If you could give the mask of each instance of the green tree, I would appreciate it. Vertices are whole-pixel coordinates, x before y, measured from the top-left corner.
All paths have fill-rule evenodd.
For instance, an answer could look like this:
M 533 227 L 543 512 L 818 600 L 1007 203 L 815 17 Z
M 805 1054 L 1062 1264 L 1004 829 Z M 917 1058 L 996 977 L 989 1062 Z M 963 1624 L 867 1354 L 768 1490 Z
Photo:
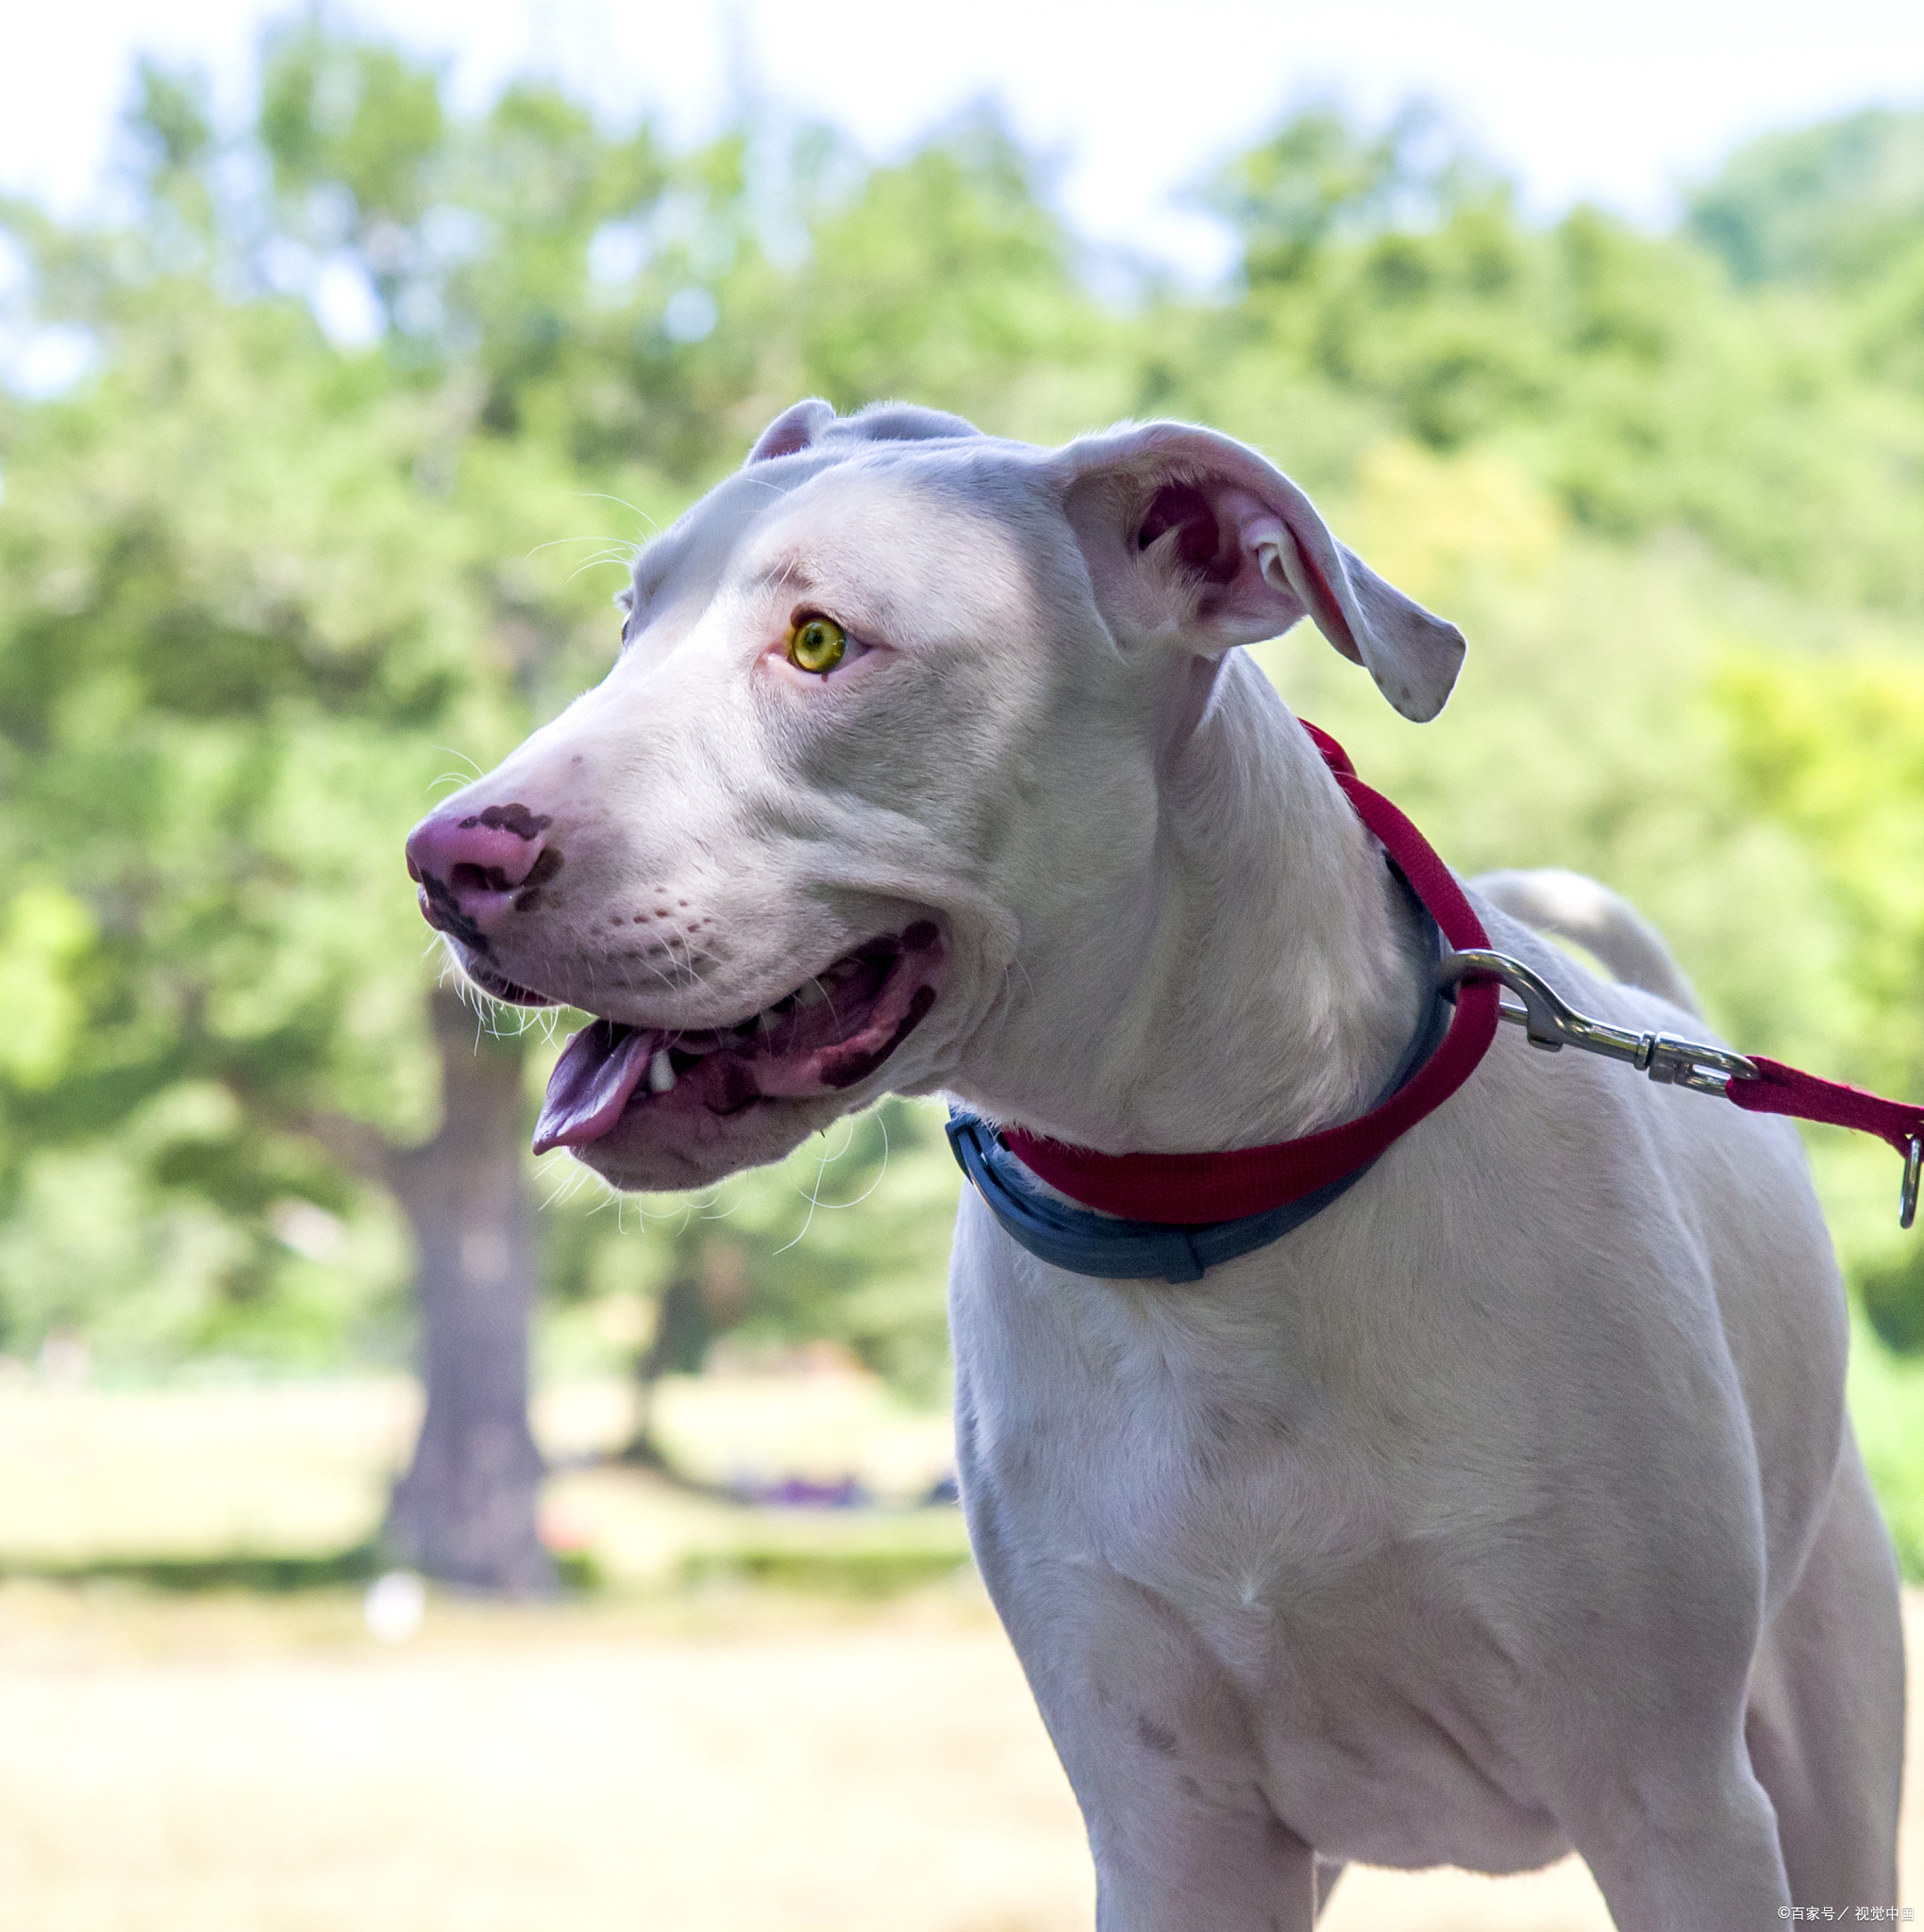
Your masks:
M 1748 575 L 1838 603 L 1924 609 L 1924 411 L 1898 371 L 1915 368 L 1920 279 L 1899 277 L 1877 311 L 1734 291 L 1718 263 L 1689 237 L 1654 237 L 1587 207 L 1541 227 L 1524 221 L 1501 180 L 1449 156 L 1429 161 L 1404 124 L 1372 139 L 1312 109 L 1229 170 L 1214 197 L 1242 242 L 1242 299 L 1213 308 L 1175 304 L 1153 318 L 1136 405 L 1233 425 L 1325 489 L 1348 485 L 1357 455 L 1399 433 L 1440 454 L 1495 447 L 1548 488 L 1578 525 L 1614 542 L 1636 545 L 1681 527 Z
M 527 1083 L 552 1051 L 436 993 L 397 847 L 453 761 L 490 762 L 601 672 L 617 642 L 604 579 L 571 573 L 577 534 L 619 557 L 637 525 L 668 519 L 834 349 L 841 316 L 810 266 L 772 267 L 743 140 L 667 158 L 646 128 L 611 137 L 553 90 L 517 86 L 472 124 L 447 114 L 434 71 L 308 21 L 269 37 L 258 126 L 222 136 L 196 77 L 143 70 L 129 224 L 102 233 L 8 206 L 5 229 L 31 267 L 28 325 L 85 330 L 98 373 L 62 400 L 0 403 L 0 830 L 13 863 L 0 927 L 0 974 L 24 1022 L 0 1062 L 0 1347 L 67 1323 L 150 1354 L 212 1346 L 295 1352 L 386 1319 L 397 1275 L 414 1275 L 429 1397 L 421 1441 L 393 1502 L 390 1538 L 430 1569 L 479 1586 L 538 1587 L 534 1452 L 526 1423 L 527 1313 L 543 1265 L 559 1285 L 606 1283 L 617 1243 L 637 1278 L 674 1279 L 669 1224 L 620 1243 L 617 1216 L 528 1209 Z M 876 332 L 907 388 L 924 366 L 958 382 L 996 329 L 1007 371 L 1075 334 L 1090 311 L 1008 145 L 988 140 L 828 193 L 798 173 L 788 199 L 818 219 L 831 272 L 882 288 L 902 193 L 929 217 L 929 263 L 896 275 L 898 319 Z M 753 1255 L 743 1318 L 761 1334 L 841 1332 L 877 1364 L 929 1385 L 939 1374 L 939 1231 L 917 1246 L 881 1217 L 864 1238 L 828 1211 L 783 1256 L 810 1204 L 788 1183 L 729 1209 Z M 376 340 L 343 351 L 313 321 L 341 279 L 363 291 Z M 960 342 L 916 290 L 935 271 L 984 290 Z M 873 1279 L 908 1255 L 913 1307 L 878 1307 Z M 364 1290 L 346 1304 L 323 1261 L 328 1245 L 356 1257 Z M 880 1124 L 865 1124 L 854 1166 L 878 1170 Z M 926 1142 L 921 1170 L 953 1199 L 940 1149 Z M 68 1225 L 83 1194 L 109 1210 Z
M 1924 652 L 1883 647 L 1826 658 L 1757 652 L 1726 662 L 1715 682 L 1745 800 L 1759 816 L 1783 824 L 1799 838 L 1821 881 L 1832 917 L 1845 937 L 1837 970 L 1838 989 L 1864 1018 L 1841 1071 L 1880 1091 L 1924 1092 L 1924 1012 L 1917 996 L 1924 980 L 1924 902 L 1915 853 L 1924 816 Z M 1904 1352 L 1924 1352 L 1924 1259 L 1914 1238 L 1893 1250 L 1873 1254 L 1857 1271 L 1866 1314 L 1887 1343 Z
M 474 1016 L 435 1000 L 395 842 L 459 746 L 493 757 L 595 673 L 613 638 L 591 591 L 523 563 L 530 530 L 582 527 L 577 480 L 544 448 L 477 433 L 472 385 L 409 354 L 340 355 L 293 300 L 230 291 L 268 246 L 254 221 L 218 208 L 211 146 L 183 125 L 193 90 L 149 74 L 145 109 L 156 235 L 66 236 L 17 209 L 11 225 L 38 268 L 42 311 L 95 332 L 103 374 L 69 402 L 10 411 L 5 433 L 10 499 L 0 525 L 0 746 L 15 898 L 7 916 L 11 974 L 39 987 L 43 1025 L 11 1068 L 5 1109 L 15 1202 L 58 1207 L 40 1151 L 126 1141 L 129 1211 L 196 1250 L 176 1272 L 200 1291 L 176 1344 L 268 1334 L 311 1283 L 284 1234 L 291 1204 L 352 1221 L 369 1185 L 398 1204 L 412 1233 L 427 1331 L 428 1420 L 390 1524 L 395 1541 L 439 1573 L 486 1586 L 535 1588 L 546 1572 L 533 1528 L 536 1459 L 525 1415 L 526 1332 L 535 1252 L 527 1199 L 523 1041 L 477 1046 Z M 304 139 L 284 70 L 270 61 L 265 114 L 311 207 L 318 170 L 338 153 L 360 247 L 376 250 L 379 226 L 432 212 L 421 179 L 441 127 L 431 84 L 380 49 L 348 49 L 360 90 L 326 138 Z M 116 1276 L 76 1285 L 80 1296 L 126 1293 L 140 1244 Z M 469 1346 L 478 1310 L 496 1339 L 487 1374 Z M 407 289 L 370 257 L 369 277 L 394 307 Z M 181 177 L 198 165 L 207 192 L 196 199 Z
M 1843 286 L 1861 285 L 1887 275 L 1896 260 L 1913 255 L 1924 238 L 1924 112 L 1871 108 L 1803 129 L 1768 134 L 1737 149 L 1711 181 L 1690 194 L 1687 231 L 1723 260 L 1735 279 L 1748 284 L 1785 281 Z

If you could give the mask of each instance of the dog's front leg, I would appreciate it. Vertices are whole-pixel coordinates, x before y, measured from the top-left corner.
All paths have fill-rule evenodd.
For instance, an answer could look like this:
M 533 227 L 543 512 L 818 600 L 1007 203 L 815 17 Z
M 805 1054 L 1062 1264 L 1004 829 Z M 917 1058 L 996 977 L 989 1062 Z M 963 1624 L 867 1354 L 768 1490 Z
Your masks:
M 1315 1916 L 1315 1885 L 1313 1854 L 1272 1814 L 1249 1815 L 1173 1818 L 1166 1832 L 1131 1828 L 1120 1843 L 1092 1816 L 1091 1840 L 1097 1874 L 1097 1932 L 1310 1932 Z
M 1244 1693 L 1175 1612 L 1151 1590 L 1083 1564 L 1017 1557 L 996 1533 L 995 1499 L 979 1489 L 969 1497 L 974 1532 L 986 1576 L 1083 1813 L 1097 1875 L 1097 1932 L 1311 1932 L 1316 1910 L 1313 1852 L 1274 1811 L 1265 1791 Z
M 1739 1741 L 1721 1774 L 1696 1790 L 1661 1790 L 1641 1794 L 1641 1804 L 1625 1807 L 1613 1829 L 1599 1839 L 1594 1825 L 1575 1837 L 1622 1932 L 1743 1932 L 1743 1928 L 1772 1925 L 1787 1918 L 1792 1903 L 1773 1809 Z
M 1097 1932 L 1310 1932 L 1317 1909 L 1313 1852 L 1276 1814 L 1256 1779 L 1219 1763 L 1185 1771 L 1185 1733 L 1179 1724 L 1164 1724 L 1146 1713 L 1163 1706 L 1157 1680 L 1129 1674 L 1111 1690 L 1090 1693 L 1071 1711 L 1059 1692 L 1038 1694 L 1084 1817 L 1097 1878 Z
M 1063 1345 L 1053 1299 L 1027 1297 L 1011 1280 L 974 1201 L 963 1199 L 950 1293 L 956 1368 L 957 1461 L 972 1549 L 1083 1813 L 1096 1872 L 1099 1932 L 1311 1932 L 1316 1910 L 1313 1852 L 1271 1804 L 1252 1695 L 1169 1595 L 1134 1574 L 1140 1536 L 1117 1528 L 1149 1507 L 1138 1479 L 1153 1452 L 1119 1457 L 1092 1425 L 1091 1391 Z

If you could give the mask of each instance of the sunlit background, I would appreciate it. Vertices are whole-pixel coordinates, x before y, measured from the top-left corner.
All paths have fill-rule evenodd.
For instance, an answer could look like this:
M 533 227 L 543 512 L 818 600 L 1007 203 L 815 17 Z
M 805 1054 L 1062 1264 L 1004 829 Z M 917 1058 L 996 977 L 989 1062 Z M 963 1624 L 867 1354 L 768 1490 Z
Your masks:
M 1569 864 L 1615 885 L 1665 928 L 1718 1026 L 1739 1043 L 1899 1094 L 1924 1091 L 1924 27 L 1900 5 L 1777 6 L 1067 8 L 456 6 L 288 12 L 234 3 L 45 8 L 8 22 L 0 92 L 0 1920 L 24 1931 L 670 1925 L 1051 1932 L 1090 1923 L 1075 1808 L 971 1571 L 952 1494 L 941 1282 L 958 1180 L 930 1111 L 895 1103 L 710 1196 L 621 1203 L 525 1144 L 558 1036 L 494 1023 L 442 987 L 398 851 L 414 818 L 602 672 L 628 546 L 679 513 L 797 395 L 912 397 L 1042 441 L 1135 414 L 1199 418 L 1259 444 L 1313 491 L 1343 538 L 1470 635 L 1469 670 L 1442 722 L 1414 731 L 1313 637 L 1257 653 L 1297 708 L 1331 727 L 1458 866 Z M 1924 1580 L 1924 1235 L 1900 1236 L 1888 1150 L 1810 1138 L 1857 1313 L 1852 1407 L 1909 1577 Z M 1587 1878 L 1572 1868 L 1521 1882 L 1352 1874 L 1325 1924 L 1580 1929 L 1607 1924 Z M 1914 1800 L 1907 1898 L 1924 1904 L 1924 1830 Z

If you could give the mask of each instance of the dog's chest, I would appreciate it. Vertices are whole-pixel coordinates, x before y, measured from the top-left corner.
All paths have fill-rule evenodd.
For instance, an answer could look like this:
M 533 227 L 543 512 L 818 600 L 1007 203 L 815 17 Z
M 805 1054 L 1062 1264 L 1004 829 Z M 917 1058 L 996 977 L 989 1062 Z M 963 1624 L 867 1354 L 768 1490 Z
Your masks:
M 1174 1738 L 1180 1776 L 1228 1789 L 1253 1776 L 1293 1826 L 1327 1851 L 1398 1863 L 1440 1859 L 1521 1865 L 1554 1854 L 1541 1817 L 1514 1800 L 1505 1751 L 1487 1722 L 1516 1695 L 1507 1634 L 1477 1595 L 1475 1544 L 1528 1507 L 1430 1416 L 1402 1408 L 1393 1389 L 1320 1374 L 1285 1301 L 1266 1300 L 1256 1314 L 1227 1294 L 1212 1305 L 1084 1283 L 1052 1304 L 1004 1281 L 957 1285 L 961 1460 L 985 1572 L 1037 1687 L 1057 1671 L 1102 1682 L 1082 1710 L 1134 1710 L 1112 1749 L 1138 1753 L 1140 1738 Z
M 1447 1388 L 1451 1365 L 1406 1336 L 1380 1351 L 1317 1332 L 1313 1294 L 1262 1275 L 1259 1256 L 1201 1289 L 1092 1281 L 1048 1270 L 1038 1287 L 1034 1264 L 959 1270 L 951 1315 L 962 1396 L 962 1453 L 1000 1502 L 1060 1549 L 1137 1578 L 1204 1615 L 1271 1607 L 1403 1545 L 1447 1540 L 1526 1505 L 1504 1491 L 1486 1393 L 1475 1386 Z M 1413 1352 L 1425 1357 L 1418 1374 L 1397 1359 Z M 1470 1441 L 1461 1419 L 1481 1409 Z

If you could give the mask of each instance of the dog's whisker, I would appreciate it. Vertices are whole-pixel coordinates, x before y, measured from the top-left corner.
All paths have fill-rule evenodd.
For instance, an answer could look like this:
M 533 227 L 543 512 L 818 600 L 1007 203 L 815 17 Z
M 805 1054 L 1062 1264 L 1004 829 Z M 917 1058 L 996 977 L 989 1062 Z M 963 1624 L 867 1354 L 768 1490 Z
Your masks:
M 594 491 L 580 491 L 576 493 L 584 500 L 600 500 L 610 502 L 628 510 L 652 531 L 659 535 L 661 527 L 651 516 L 638 507 L 620 497 L 607 492 Z
M 478 779 L 485 775 L 481 767 L 469 756 L 453 747 L 436 744 L 430 748 L 455 758 L 471 768 L 474 778 Z
M 586 535 L 544 541 L 532 546 L 526 554 L 530 558 L 551 548 L 588 543 L 607 543 L 607 540 L 599 532 Z
M 862 1205 L 874 1195 L 885 1178 L 890 1156 L 890 1144 L 885 1117 L 878 1113 L 876 1117 L 883 1141 L 882 1157 L 876 1175 L 862 1194 L 843 1202 L 821 1202 L 818 1197 L 811 1200 L 811 1214 L 817 1206 L 827 1211 L 840 1211 Z M 824 1157 L 818 1171 L 818 1182 L 828 1165 L 845 1158 L 852 1150 L 855 1135 L 853 1116 L 845 1116 L 839 1124 L 846 1124 L 849 1129 L 841 1149 Z

